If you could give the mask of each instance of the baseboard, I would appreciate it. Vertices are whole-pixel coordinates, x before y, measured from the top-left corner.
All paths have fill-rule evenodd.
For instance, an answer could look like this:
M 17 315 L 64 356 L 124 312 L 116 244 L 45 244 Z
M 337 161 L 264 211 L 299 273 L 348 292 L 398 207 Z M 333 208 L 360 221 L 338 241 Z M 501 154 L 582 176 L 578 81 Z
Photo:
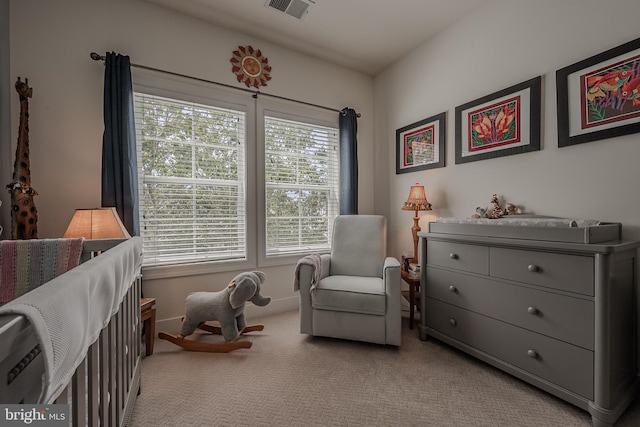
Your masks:
M 299 304 L 299 299 L 297 295 L 295 296 L 271 301 L 268 305 L 262 307 L 256 306 L 251 303 L 247 303 L 245 307 L 245 313 L 248 323 L 251 323 L 252 319 L 258 317 L 281 313 L 289 311 L 298 310 Z M 165 319 L 156 321 L 156 331 L 163 331 L 171 333 L 175 333 L 179 332 L 182 322 L 182 316 Z

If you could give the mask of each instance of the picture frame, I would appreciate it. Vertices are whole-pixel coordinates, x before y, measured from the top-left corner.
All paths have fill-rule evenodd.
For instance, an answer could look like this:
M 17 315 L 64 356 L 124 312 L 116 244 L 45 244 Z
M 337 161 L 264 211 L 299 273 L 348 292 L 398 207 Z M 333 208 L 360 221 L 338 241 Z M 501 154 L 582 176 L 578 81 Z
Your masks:
M 455 163 L 459 164 L 540 150 L 541 96 L 542 77 L 539 76 L 458 106 L 455 110 Z
M 556 83 L 558 146 L 562 147 L 640 132 L 640 38 L 638 38 L 563 68 L 556 71 Z
M 446 112 L 441 113 L 403 127 L 396 130 L 396 174 L 406 173 L 435 168 L 444 167 L 445 163 Z

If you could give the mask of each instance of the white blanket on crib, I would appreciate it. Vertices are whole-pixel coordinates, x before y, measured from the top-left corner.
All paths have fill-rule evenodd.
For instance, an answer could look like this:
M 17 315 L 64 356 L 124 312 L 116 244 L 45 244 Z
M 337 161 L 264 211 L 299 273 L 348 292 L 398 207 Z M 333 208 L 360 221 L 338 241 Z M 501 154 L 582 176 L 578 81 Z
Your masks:
M 45 377 L 43 381 L 43 390 L 38 402 L 42 404 L 50 403 L 57 398 L 69 382 L 73 374 L 85 356 L 89 347 L 96 339 L 118 309 L 131 284 L 139 274 L 142 260 L 142 239 L 138 236 L 126 241 L 5 305 L 0 308 L 0 314 L 21 314 L 28 318 L 35 330 L 40 344 L 45 363 Z

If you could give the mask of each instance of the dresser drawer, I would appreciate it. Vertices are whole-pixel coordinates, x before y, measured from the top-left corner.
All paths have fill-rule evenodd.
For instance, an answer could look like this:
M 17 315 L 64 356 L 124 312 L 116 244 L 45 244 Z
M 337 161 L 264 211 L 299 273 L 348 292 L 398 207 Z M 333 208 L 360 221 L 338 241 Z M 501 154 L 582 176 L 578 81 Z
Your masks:
M 427 241 L 427 264 L 487 275 L 489 272 L 489 248 L 485 246 L 472 245 L 437 241 Z
M 427 297 L 426 318 L 428 327 L 541 378 L 575 393 L 588 399 L 593 399 L 593 352 L 543 335 L 539 334 L 448 304 Z
M 593 296 L 594 292 L 594 262 L 593 257 L 542 252 L 490 247 L 490 274 L 494 277 L 498 277 L 581 294 Z
M 489 279 L 436 268 L 427 267 L 426 296 L 482 314 L 588 349 L 593 350 L 594 340 L 594 305 L 592 301 L 501 282 Z

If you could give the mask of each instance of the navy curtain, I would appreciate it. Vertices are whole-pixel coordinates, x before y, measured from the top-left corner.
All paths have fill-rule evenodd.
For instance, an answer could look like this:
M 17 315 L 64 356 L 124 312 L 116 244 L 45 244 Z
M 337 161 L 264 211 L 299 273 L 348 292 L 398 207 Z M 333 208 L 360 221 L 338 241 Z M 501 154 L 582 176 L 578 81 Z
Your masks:
M 102 207 L 115 207 L 124 225 L 132 236 L 139 236 L 137 165 L 132 82 L 129 57 L 110 52 L 106 54 L 105 63 L 104 94 L 104 125 L 102 159 Z
M 340 150 L 340 215 L 358 214 L 358 171 L 357 148 L 357 114 L 354 109 L 344 108 L 339 114 Z

